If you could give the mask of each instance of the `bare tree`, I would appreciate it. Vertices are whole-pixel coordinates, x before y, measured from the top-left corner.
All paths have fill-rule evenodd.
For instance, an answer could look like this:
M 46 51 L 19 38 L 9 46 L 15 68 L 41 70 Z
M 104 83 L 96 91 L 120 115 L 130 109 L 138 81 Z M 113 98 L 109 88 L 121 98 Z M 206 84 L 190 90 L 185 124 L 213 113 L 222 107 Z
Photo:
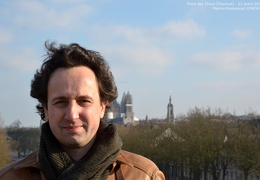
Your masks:
M 21 127 L 21 123 L 19 120 L 15 120 L 10 126 L 6 128 L 8 136 L 9 136 L 12 142 L 12 150 L 17 152 L 17 158 L 23 157 L 27 155 L 25 154 L 28 153 L 37 149 L 39 144 L 40 136 L 40 130 L 39 128 L 25 127 Z
M 11 159 L 11 154 L 10 149 L 8 143 L 8 138 L 7 138 L 5 130 L 3 126 L 4 121 L 1 115 L 0 116 L 0 148 L 1 146 L 0 151 L 0 169 L 5 166 L 9 163 L 10 163 Z
M 249 175 L 257 171 L 257 167 L 259 163 L 260 156 L 259 151 L 259 133 L 255 133 L 256 128 L 251 125 L 243 123 L 239 123 L 238 126 L 236 133 L 234 135 L 236 140 L 234 144 L 234 155 L 236 160 L 235 162 L 235 166 L 244 173 L 244 180 L 247 180 Z
M 184 141 L 177 151 L 176 157 L 181 157 L 186 158 L 178 162 L 184 162 L 185 167 L 190 170 L 190 177 L 193 176 L 193 179 L 199 179 L 202 173 L 204 173 L 204 179 L 207 180 L 207 173 L 211 174 L 213 179 L 215 180 L 219 178 L 221 171 L 224 172 L 223 178 L 225 178 L 226 172 L 230 164 L 227 148 L 228 147 L 225 139 L 227 135 L 227 122 L 224 118 L 222 110 L 216 108 L 214 112 L 209 108 L 206 109 L 194 107 L 196 108 L 189 110 L 187 114 L 178 118 L 182 120 L 178 122 L 174 128 L 175 132 L 184 139 Z M 223 168 L 225 164 L 225 170 Z

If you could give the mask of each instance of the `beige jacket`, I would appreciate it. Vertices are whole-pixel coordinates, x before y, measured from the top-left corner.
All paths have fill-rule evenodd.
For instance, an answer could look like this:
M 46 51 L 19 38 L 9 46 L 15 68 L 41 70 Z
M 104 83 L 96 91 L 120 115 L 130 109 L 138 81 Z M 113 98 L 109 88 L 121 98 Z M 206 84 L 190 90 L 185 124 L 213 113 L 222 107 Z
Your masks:
M 122 150 L 118 156 L 116 161 L 113 166 L 113 168 L 108 177 L 107 180 L 164 180 L 165 178 L 163 174 L 154 163 L 150 160 L 142 156 Z M 12 163 L 0 171 L 0 180 L 15 180 L 17 179 L 22 180 L 46 180 L 43 174 L 39 169 L 38 156 L 38 150 L 29 155 L 25 158 L 18 161 Z

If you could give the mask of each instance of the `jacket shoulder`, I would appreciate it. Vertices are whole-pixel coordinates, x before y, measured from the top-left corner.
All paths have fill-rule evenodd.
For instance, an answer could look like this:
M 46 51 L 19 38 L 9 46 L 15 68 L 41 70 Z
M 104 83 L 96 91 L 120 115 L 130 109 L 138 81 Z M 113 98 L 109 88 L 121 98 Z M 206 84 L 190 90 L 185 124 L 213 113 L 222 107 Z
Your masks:
M 117 163 L 120 164 L 123 175 L 125 170 L 133 172 L 133 171 L 145 174 L 152 179 L 164 179 L 164 175 L 163 174 L 158 168 L 153 161 L 143 156 L 133 153 L 127 151 L 121 150 L 121 151 L 118 157 L 117 158 Z
M 38 151 L 35 151 L 24 158 L 16 161 L 8 165 L 2 169 L 0 171 L 0 179 L 4 178 L 5 177 L 9 177 L 11 175 L 15 175 L 17 171 L 18 172 L 20 173 L 21 171 L 25 172 L 24 169 L 29 170 L 30 168 L 30 171 L 36 169 L 34 168 L 38 169 L 38 162 L 37 164 L 38 158 Z

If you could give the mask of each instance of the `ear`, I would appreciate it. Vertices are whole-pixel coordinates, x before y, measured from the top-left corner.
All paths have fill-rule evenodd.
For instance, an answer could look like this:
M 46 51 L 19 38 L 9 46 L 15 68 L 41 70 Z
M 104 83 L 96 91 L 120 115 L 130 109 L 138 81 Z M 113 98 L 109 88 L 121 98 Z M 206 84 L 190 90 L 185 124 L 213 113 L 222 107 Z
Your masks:
M 101 102 L 101 107 L 100 118 L 102 119 L 104 116 L 106 109 L 106 107 L 108 103 L 108 101 L 103 101 L 105 102 Z
M 47 105 L 42 103 L 43 104 L 41 104 L 44 110 L 44 113 L 46 121 L 48 120 L 48 112 Z

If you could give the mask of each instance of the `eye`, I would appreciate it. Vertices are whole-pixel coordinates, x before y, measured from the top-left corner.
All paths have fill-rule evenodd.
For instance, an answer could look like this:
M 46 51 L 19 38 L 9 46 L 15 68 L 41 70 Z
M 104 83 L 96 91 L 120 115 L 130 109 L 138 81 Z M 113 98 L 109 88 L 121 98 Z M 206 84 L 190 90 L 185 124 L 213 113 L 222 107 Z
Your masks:
M 53 104 L 63 104 L 67 102 L 64 100 L 60 100 L 58 101 L 57 101 Z
M 78 103 L 78 104 L 82 105 L 86 105 L 90 103 L 91 103 L 91 101 L 87 99 L 81 99 L 77 101 Z
M 68 103 L 68 101 L 64 99 L 59 99 L 61 100 L 54 101 L 53 105 L 57 106 L 58 107 L 62 107 L 67 105 Z

